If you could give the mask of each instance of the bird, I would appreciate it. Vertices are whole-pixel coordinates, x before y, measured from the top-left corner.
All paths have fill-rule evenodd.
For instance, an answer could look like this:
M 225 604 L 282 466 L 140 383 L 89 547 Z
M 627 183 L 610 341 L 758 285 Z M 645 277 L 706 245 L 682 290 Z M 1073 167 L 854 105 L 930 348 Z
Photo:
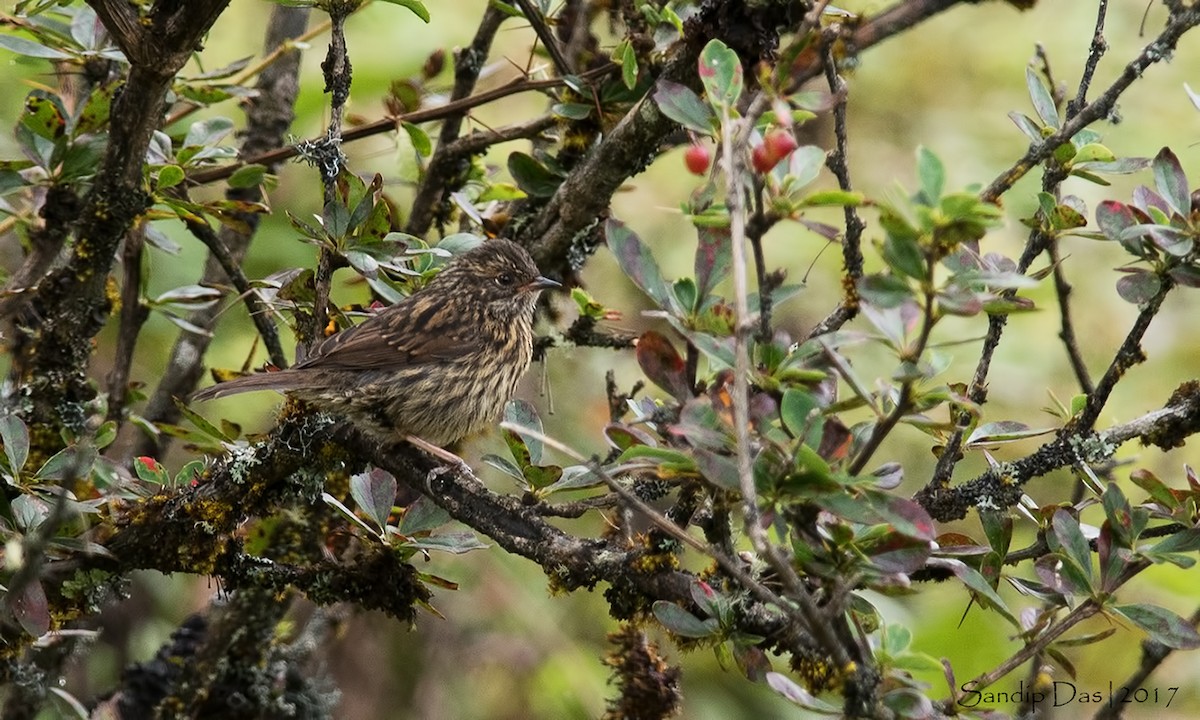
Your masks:
M 279 391 L 351 422 L 370 437 L 389 442 L 410 435 L 443 447 L 482 431 L 497 420 L 531 362 L 533 350 L 533 319 L 540 292 L 561 284 L 542 275 L 526 250 L 510 240 L 495 238 L 456 256 L 420 290 L 358 324 L 336 333 L 317 345 L 308 357 L 290 368 L 244 376 L 203 389 L 193 396 L 193 401 L 205 401 L 244 392 L 266 390 Z

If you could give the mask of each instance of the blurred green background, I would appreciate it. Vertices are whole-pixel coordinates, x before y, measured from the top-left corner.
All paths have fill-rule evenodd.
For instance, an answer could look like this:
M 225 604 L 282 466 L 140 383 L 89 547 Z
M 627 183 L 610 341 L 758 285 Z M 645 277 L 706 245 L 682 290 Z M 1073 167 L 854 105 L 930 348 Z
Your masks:
M 327 664 L 343 693 L 338 717 L 434 720 L 596 718 L 607 696 L 604 635 L 616 628 L 598 591 L 551 598 L 539 568 L 494 548 L 459 558 L 436 557 L 421 569 L 461 583 L 458 592 L 438 591 L 434 603 L 445 619 L 424 614 L 411 630 L 379 614 L 358 614 L 336 642 Z M 1014 110 L 1031 114 L 1023 74 L 1039 43 L 1045 47 L 1054 77 L 1073 96 L 1092 36 L 1095 3 L 1042 1 L 1026 13 L 1000 2 L 962 5 L 863 55 L 849 76 L 850 166 L 856 188 L 879 199 L 914 187 L 914 149 L 930 147 L 947 165 L 949 189 L 988 183 L 1024 152 L 1027 142 L 1005 115 Z M 349 111 L 370 121 L 385 114 L 381 102 L 392 80 L 417 75 L 430 52 L 469 43 L 484 1 L 429 2 L 430 25 L 394 5 L 375 3 L 350 19 L 346 28 L 355 76 Z M 1045 283 L 1029 294 L 1044 310 L 1014 317 L 992 366 L 986 418 L 1051 427 L 1049 392 L 1066 402 L 1077 390 L 1061 346 L 1051 286 Z M 1182 84 L 1200 88 L 1200 45 L 1193 33 L 1168 63 L 1154 66 L 1120 101 L 1121 123 L 1094 127 L 1118 155 L 1153 156 L 1163 145 L 1172 147 L 1195 182 L 1200 176 L 1200 117 Z M 599 429 L 607 422 L 602 375 L 611 367 L 623 389 L 640 376 L 630 353 L 560 347 L 527 378 L 522 395 L 539 406 L 548 431 L 588 453 L 604 452 Z M 959 683 L 993 667 L 1017 648 L 1005 623 L 975 607 L 959 625 L 968 598 L 957 584 L 947 583 L 906 597 L 874 598 L 888 620 L 912 628 L 915 650 L 952 660 Z M 122 661 L 147 659 L 183 617 L 206 604 L 220 589 L 207 578 L 140 576 L 134 598 L 113 614 L 135 618 L 129 648 L 96 647 L 72 684 L 83 698 L 114 683 Z M 1113 396 L 1099 426 L 1123 422 L 1162 405 L 1173 386 L 1200 373 L 1194 291 L 1173 292 L 1143 343 L 1150 362 L 1130 371 Z M 690 272 L 694 235 L 678 208 L 699 181 L 686 173 L 678 150 L 666 154 L 615 196 L 612 211 L 651 244 L 668 278 Z M 1076 323 L 1090 371 L 1099 377 L 1137 312 L 1113 290 L 1124 255 L 1112 245 L 1074 238 L 1063 245 L 1066 271 L 1075 288 Z M 768 261 L 806 284 L 805 292 L 778 311 L 780 326 L 799 336 L 837 304 L 841 252 L 793 223 L 777 227 L 766 240 Z M 805 716 L 768 690 L 720 669 L 709 652 L 683 655 L 664 640 L 665 654 L 683 664 L 684 717 L 702 720 Z M 269 200 L 273 211 L 254 243 L 246 269 L 251 278 L 313 262 L 313 251 L 287 225 L 284 210 L 305 218 L 320 211 L 318 177 L 308 166 L 288 164 Z M 1161 27 L 1166 11 L 1158 4 L 1111 3 L 1105 36 L 1110 47 L 1089 93 L 1095 98 Z M 258 0 L 235 0 L 210 34 L 200 59 L 209 70 L 259 51 L 271 4 Z M 1073 651 L 1079 690 L 1101 690 L 1128 677 L 1138 661 L 1139 632 L 1122 626 L 1107 642 Z M 417 166 L 404 133 L 374 137 L 348 146 L 352 170 L 382 173 L 403 210 Z M 639 315 L 647 304 L 602 249 L 588 265 L 583 279 L 596 298 L 625 314 L 615 326 L 630 332 L 659 325 Z M 1176 653 L 1152 679 L 1151 688 L 1180 687 L 1170 707 L 1132 706 L 1128 717 L 1195 717 L 1200 711 L 1200 660 L 1195 653 Z M 1125 602 L 1152 601 L 1189 616 L 1200 598 L 1198 571 L 1156 568 L 1122 595 Z M 305 55 L 295 137 L 316 137 L 329 119 L 318 66 L 327 37 L 319 36 Z M 479 90 L 501 85 L 530 65 L 531 30 L 511 20 L 502 27 Z M 1041 176 L 1034 172 L 1005 197 L 1006 225 L 984 239 L 984 250 L 1016 257 L 1027 235 L 1018 219 L 1032 213 Z M 179 256 L 153 253 L 151 294 L 195 281 L 205 253 L 176 225 L 160 223 L 185 248 Z M 53 82 L 44 63 L 2 53 L 0 122 L 11 128 L 30 83 Z M 929 437 L 901 427 L 876 457 L 904 462 L 908 486 L 919 487 L 933 466 Z M 250 352 L 254 333 L 240 305 L 230 309 L 209 358 L 213 367 L 240 367 Z M 1119 456 L 1179 487 L 1184 463 L 1200 464 L 1196 444 L 1168 453 L 1125 447 Z M 251 430 L 269 427 L 277 397 L 260 393 L 208 405 L 208 417 L 229 417 Z M 541 97 L 523 94 L 478 109 L 468 127 L 489 127 L 532 117 L 546 110 Z M 162 370 L 176 327 L 154 316 L 133 375 L 151 382 Z M 1148 171 L 1103 188 L 1072 178 L 1065 187 L 1093 208 L 1103 198 L 1127 200 L 1133 185 L 1152 182 Z M 982 337 L 987 320 L 973 317 L 938 326 L 935 342 Z M 465 454 L 498 491 L 516 489 L 478 461 L 479 455 L 501 448 L 495 434 L 472 443 Z M 980 345 L 974 341 L 948 350 L 957 358 L 942 380 L 967 381 Z M 1060 472 L 1031 485 L 1030 494 L 1044 502 L 1064 498 L 1072 478 Z M 891 372 L 888 358 L 865 351 L 853 358 L 866 377 Z M 495 147 L 486 160 L 502 174 L 507 153 L 526 144 Z M 999 459 L 1021 456 L 1039 444 L 1036 439 L 996 451 Z M 338 284 L 338 300 L 364 299 L 365 285 Z M 870 16 L 888 6 L 883 2 L 854 2 L 845 9 Z M 95 359 L 100 378 L 113 343 L 107 332 Z M 603 529 L 598 517 L 563 525 L 590 534 Z M 815 142 L 830 148 L 828 118 L 816 121 Z M 232 103 L 200 114 L 243 118 Z M 962 463 L 960 479 L 985 466 L 981 456 Z M 10 233 L 0 256 L 11 269 L 16 254 Z M 1004 587 L 1002 592 L 1015 609 L 1033 605 Z M 1064 707 L 1061 717 L 1091 716 L 1093 709 Z M 945 681 L 929 675 L 933 696 L 946 695 Z M 13 158 L 12 140 L 0 134 L 0 154 Z M 1014 672 L 997 689 L 1013 689 L 1022 675 Z M 1099 618 L 1080 630 L 1098 632 L 1109 625 Z M 978 535 L 972 517 L 955 529 Z M 879 229 L 869 223 L 866 240 L 881 240 Z M 448 89 L 449 69 L 434 84 Z M 813 216 L 837 224 L 839 213 Z

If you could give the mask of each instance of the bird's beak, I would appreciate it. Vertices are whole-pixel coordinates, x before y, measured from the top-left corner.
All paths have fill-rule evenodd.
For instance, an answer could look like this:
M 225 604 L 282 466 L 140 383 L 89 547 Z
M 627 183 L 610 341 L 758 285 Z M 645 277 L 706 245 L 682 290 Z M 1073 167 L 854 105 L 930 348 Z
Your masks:
M 538 276 L 521 287 L 521 290 L 525 292 L 538 291 L 550 288 L 561 287 L 561 283 L 552 279 L 542 276 Z

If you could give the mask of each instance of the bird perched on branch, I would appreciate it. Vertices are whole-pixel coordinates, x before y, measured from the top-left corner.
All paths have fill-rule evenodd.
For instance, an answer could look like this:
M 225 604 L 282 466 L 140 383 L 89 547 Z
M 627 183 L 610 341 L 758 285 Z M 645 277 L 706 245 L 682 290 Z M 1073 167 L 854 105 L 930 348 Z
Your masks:
M 318 345 L 307 359 L 288 369 L 245 376 L 204 389 L 194 395 L 193 400 L 208 400 L 248 391 L 273 390 L 286 393 L 323 410 L 345 417 L 366 433 L 384 440 L 413 435 L 437 445 L 449 444 L 481 430 L 497 420 L 532 359 L 534 306 L 541 291 L 560 284 L 541 275 L 527 251 L 511 241 L 495 238 L 455 258 L 423 288 L 402 301 L 375 314 L 357 326 L 339 332 Z

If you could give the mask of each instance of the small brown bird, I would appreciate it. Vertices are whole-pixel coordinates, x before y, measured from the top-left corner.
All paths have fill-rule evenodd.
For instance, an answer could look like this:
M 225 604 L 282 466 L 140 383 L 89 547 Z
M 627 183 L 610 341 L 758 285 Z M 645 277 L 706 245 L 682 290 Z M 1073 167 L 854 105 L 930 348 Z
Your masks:
M 237 393 L 267 389 L 288 393 L 322 410 L 344 416 L 370 435 L 391 440 L 411 434 L 438 445 L 445 445 L 482 430 L 497 419 L 532 361 L 533 313 L 541 290 L 560 284 L 541 275 L 529 254 L 519 244 L 496 238 L 455 258 L 421 290 L 356 326 L 337 333 L 316 347 L 310 357 L 288 369 L 246 376 L 201 390 L 193 399 L 208 400 Z

